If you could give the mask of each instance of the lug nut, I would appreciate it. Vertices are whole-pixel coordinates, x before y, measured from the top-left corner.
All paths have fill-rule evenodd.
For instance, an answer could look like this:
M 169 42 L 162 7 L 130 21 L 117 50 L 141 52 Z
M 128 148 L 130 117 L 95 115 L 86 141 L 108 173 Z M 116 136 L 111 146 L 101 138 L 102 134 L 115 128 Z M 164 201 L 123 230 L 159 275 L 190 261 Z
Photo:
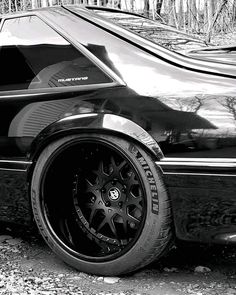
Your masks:
M 122 192 L 125 193 L 126 193 L 127 189 L 127 186 L 125 185 L 123 185 Z
M 134 222 L 130 222 L 129 226 L 130 224 L 130 228 L 134 229 L 135 227 L 135 223 Z
M 118 204 L 120 208 L 121 207 L 123 206 L 123 202 L 119 202 Z
M 110 207 L 111 203 L 110 205 L 110 202 L 106 201 L 105 204 L 106 207 Z
M 117 181 L 115 180 L 117 179 L 113 179 L 111 183 L 113 185 L 115 185 Z
M 104 189 L 103 187 L 101 190 L 102 193 L 105 193 L 106 191 L 105 187 Z

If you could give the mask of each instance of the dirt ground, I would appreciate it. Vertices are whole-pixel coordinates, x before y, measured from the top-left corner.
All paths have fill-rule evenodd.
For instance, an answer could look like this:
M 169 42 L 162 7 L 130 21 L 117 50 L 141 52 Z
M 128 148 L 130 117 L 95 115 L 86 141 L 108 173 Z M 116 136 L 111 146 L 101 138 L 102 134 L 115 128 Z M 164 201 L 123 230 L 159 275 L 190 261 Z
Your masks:
M 0 295 L 24 295 L 29 294 L 33 295 L 38 294 L 46 295 L 61 294 L 81 295 L 88 294 L 111 295 L 183 295 L 187 294 L 196 295 L 231 295 L 236 294 L 236 247 L 215 246 L 183 243 L 178 243 L 178 247 L 171 250 L 169 254 L 160 261 L 130 275 L 119 277 L 100 277 L 79 272 L 71 268 L 65 264 L 53 254 L 35 230 L 28 231 L 24 228 L 12 228 L 1 224 L 0 237 Z

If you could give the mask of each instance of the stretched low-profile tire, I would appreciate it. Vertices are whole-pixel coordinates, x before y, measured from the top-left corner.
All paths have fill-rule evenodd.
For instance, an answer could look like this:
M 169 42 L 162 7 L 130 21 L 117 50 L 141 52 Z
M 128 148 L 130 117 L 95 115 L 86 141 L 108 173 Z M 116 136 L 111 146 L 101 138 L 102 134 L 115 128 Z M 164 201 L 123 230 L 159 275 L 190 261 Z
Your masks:
M 170 202 L 163 182 L 161 173 L 150 155 L 138 145 L 115 136 L 91 134 L 67 136 L 52 143 L 43 150 L 36 163 L 32 177 L 31 192 L 32 206 L 35 220 L 42 235 L 53 251 L 65 262 L 81 271 L 101 275 L 117 275 L 131 272 L 146 265 L 161 256 L 171 240 L 171 215 Z

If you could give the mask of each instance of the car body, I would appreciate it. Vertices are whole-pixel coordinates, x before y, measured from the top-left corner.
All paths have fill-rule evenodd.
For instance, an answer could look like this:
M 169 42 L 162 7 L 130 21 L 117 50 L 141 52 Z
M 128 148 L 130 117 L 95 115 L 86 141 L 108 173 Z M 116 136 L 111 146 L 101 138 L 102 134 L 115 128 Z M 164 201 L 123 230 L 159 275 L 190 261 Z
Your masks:
M 236 200 L 235 196 L 236 156 L 236 65 L 228 61 L 214 62 L 205 58 L 194 58 L 171 51 L 131 32 L 83 7 L 75 6 L 63 6 L 42 9 L 1 17 L 0 34 L 0 61 L 2 70 L 0 76 L 0 118 L 1 122 L 0 149 L 0 221 L 28 224 L 35 220 L 41 233 L 51 248 L 66 262 L 82 271 L 105 275 L 115 275 L 133 271 L 160 257 L 170 246 L 174 238 L 187 241 L 226 243 L 236 243 Z

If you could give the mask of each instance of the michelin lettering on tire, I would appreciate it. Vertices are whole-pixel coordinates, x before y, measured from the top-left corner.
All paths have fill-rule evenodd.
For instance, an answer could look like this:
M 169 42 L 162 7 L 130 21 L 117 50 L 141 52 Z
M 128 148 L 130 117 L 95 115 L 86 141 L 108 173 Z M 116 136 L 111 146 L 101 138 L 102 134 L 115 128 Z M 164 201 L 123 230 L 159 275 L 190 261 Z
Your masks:
M 146 175 L 148 182 L 150 186 L 151 195 L 152 199 L 152 213 L 154 214 L 158 214 L 159 212 L 159 206 L 158 191 L 154 177 L 152 172 L 147 162 L 135 146 L 132 146 L 132 147 L 130 150 L 139 162 L 141 165 Z

